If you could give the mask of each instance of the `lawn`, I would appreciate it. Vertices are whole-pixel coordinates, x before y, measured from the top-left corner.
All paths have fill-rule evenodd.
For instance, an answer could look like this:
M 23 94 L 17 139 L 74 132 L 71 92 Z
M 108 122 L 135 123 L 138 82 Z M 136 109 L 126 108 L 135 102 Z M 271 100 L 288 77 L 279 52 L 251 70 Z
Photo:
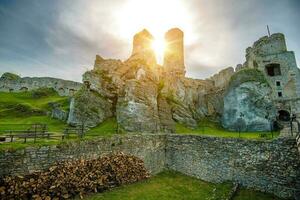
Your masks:
M 165 171 L 147 180 L 137 183 L 125 186 L 122 186 L 103 193 L 91 195 L 85 199 L 92 200 L 162 200 L 210 200 L 225 199 L 228 197 L 232 187 L 232 183 L 213 184 L 180 174 L 180 173 L 169 171 Z M 233 200 L 272 200 L 276 199 L 271 195 L 253 191 L 245 189 L 241 189 Z
M 181 134 L 189 134 L 202 135 L 206 135 L 220 137 L 229 137 L 234 138 L 239 137 L 247 139 L 272 139 L 272 134 L 269 132 L 241 132 L 239 135 L 239 132 L 235 132 L 227 130 L 223 128 L 217 123 L 206 120 L 204 120 L 199 122 L 198 127 L 194 129 L 190 128 L 178 123 L 176 123 L 176 133 Z M 279 135 L 279 131 L 274 131 L 273 134 L 273 138 L 275 138 Z

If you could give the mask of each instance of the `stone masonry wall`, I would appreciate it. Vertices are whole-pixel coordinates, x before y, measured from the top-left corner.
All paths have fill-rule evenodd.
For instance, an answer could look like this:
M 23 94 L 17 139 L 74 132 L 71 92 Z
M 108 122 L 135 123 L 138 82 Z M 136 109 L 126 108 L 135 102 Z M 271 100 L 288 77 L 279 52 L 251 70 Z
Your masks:
M 16 175 L 17 174 L 27 174 L 32 172 L 49 168 L 54 162 L 59 161 L 77 159 L 81 158 L 88 159 L 96 158 L 104 154 L 121 151 L 130 154 L 134 155 L 144 160 L 146 168 L 152 173 L 155 174 L 162 171 L 165 165 L 165 136 L 159 135 L 146 135 L 138 136 L 130 135 L 122 137 L 115 136 L 111 138 L 100 138 L 96 140 L 73 142 L 56 146 L 32 147 L 12 152 L 9 151 L 5 152 L 0 152 L 0 176 L 10 174 Z
M 264 141 L 246 140 L 235 138 L 216 138 L 214 137 L 170 135 L 167 140 L 167 165 L 170 169 L 211 182 L 221 182 L 228 181 L 239 182 L 241 185 L 277 195 L 284 198 L 293 198 L 296 187 L 296 180 L 299 179 L 300 168 L 299 157 L 295 140 L 293 139 L 282 138 L 271 141 Z
M 108 153 L 120 151 L 134 155 L 144 160 L 146 167 L 153 174 L 159 173 L 167 168 L 210 182 L 220 182 L 229 181 L 238 182 L 244 186 L 271 193 L 284 198 L 293 198 L 296 187 L 296 181 L 299 177 L 300 169 L 299 156 L 295 140 L 287 138 L 280 138 L 270 141 L 245 140 L 236 138 L 221 138 L 204 136 L 188 135 L 178 135 L 172 134 L 166 135 L 145 134 L 141 135 L 133 135 L 115 136 L 111 138 L 101 138 L 91 141 L 72 142 L 60 145 L 48 147 L 32 147 L 21 150 L 0 152 L 0 175 L 15 174 L 26 174 L 38 170 L 46 169 L 56 161 L 83 158 L 88 159 L 95 158 Z

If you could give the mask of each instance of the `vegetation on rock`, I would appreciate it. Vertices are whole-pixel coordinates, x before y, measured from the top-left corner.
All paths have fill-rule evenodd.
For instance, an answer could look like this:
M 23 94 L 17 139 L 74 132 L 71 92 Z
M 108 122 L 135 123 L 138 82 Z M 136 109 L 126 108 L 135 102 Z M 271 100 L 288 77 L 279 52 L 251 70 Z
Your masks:
M 12 81 L 20 79 L 21 77 L 17 75 L 12 73 L 7 72 L 5 73 L 1 76 L 1 79 L 6 80 L 11 80 Z
M 259 82 L 267 84 L 267 81 L 263 73 L 257 69 L 249 68 L 245 68 L 247 69 L 243 69 L 234 74 L 233 75 L 230 80 L 229 84 L 229 88 L 237 87 L 243 83 L 248 82 Z

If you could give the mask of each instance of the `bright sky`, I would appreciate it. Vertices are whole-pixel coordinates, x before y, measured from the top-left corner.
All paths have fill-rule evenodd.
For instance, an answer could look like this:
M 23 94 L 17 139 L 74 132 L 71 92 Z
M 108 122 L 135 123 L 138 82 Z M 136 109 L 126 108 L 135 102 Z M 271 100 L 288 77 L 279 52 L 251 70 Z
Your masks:
M 266 24 L 270 26 L 272 32 L 283 32 L 286 36 L 289 50 L 294 50 L 300 64 L 300 11 L 300 0 L 294 0 L 164 0 L 57 0 L 33 0 L 29 1 L 11 0 L 0 0 L 0 74 L 7 71 L 13 72 L 25 76 L 51 76 L 80 81 L 82 73 L 88 69 L 92 69 L 95 55 L 98 54 L 106 58 L 112 58 L 124 60 L 128 58 L 131 52 L 132 36 L 146 27 L 158 40 L 162 40 L 164 34 L 169 28 L 178 27 L 185 32 L 185 61 L 188 76 L 196 78 L 205 78 L 228 66 L 234 66 L 245 61 L 245 49 L 258 39 L 266 34 Z M 156 46 L 161 49 L 159 42 Z

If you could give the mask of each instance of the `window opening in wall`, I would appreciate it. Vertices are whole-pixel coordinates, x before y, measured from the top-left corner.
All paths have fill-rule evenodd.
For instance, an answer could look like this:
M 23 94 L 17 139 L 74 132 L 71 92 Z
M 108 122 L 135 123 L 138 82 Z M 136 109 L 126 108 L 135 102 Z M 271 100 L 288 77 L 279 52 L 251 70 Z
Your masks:
M 281 86 L 281 82 L 280 81 L 276 81 L 276 86 Z
M 282 97 L 282 92 L 278 92 L 278 97 Z
M 290 119 L 290 113 L 288 111 L 284 110 L 279 110 L 278 112 L 278 116 L 279 120 L 284 121 L 289 121 Z
M 266 71 L 269 76 L 277 76 L 281 75 L 281 73 L 280 64 L 273 64 L 275 63 L 267 65 L 265 67 Z

